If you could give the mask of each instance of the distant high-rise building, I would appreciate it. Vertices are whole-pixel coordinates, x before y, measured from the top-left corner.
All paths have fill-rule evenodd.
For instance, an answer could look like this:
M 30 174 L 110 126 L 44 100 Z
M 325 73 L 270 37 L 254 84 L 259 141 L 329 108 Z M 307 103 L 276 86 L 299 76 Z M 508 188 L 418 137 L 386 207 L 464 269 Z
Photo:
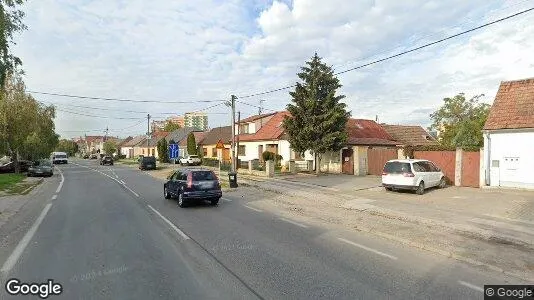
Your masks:
M 206 113 L 198 112 L 194 112 L 196 113 L 185 113 L 184 121 L 185 125 L 185 127 L 190 127 L 194 128 L 198 130 L 206 131 L 208 128 L 208 117 Z
M 152 132 L 158 132 L 163 131 L 164 128 L 167 123 L 168 122 L 179 125 L 181 128 L 185 127 L 184 123 L 184 117 L 182 116 L 172 116 L 170 117 L 169 117 L 165 120 L 156 120 L 152 121 L 152 126 L 151 128 Z

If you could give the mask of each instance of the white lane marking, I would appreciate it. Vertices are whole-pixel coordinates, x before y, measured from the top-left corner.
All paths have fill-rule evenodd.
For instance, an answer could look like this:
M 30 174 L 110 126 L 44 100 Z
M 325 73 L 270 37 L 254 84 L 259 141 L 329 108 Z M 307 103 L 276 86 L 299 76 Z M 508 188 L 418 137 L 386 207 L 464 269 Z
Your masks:
M 105 173 L 100 171 L 83 165 L 78 165 L 81 166 L 99 173 L 115 181 L 120 184 L 128 190 L 137 197 L 139 197 L 139 194 L 138 194 L 130 188 L 129 187 L 125 185 L 124 181 L 120 180 L 117 179 Z
M 124 187 L 137 197 L 139 197 L 139 194 L 138 194 L 134 191 L 124 184 L 122 184 L 123 186 Z
M 281 217 L 279 219 L 288 223 L 290 223 L 297 226 L 304 228 L 308 228 L 308 226 L 291 220 Z
M 242 205 L 245 207 L 249 209 L 253 210 L 257 212 L 262 212 L 262 210 L 246 205 Z
M 479 292 L 484 292 L 484 289 L 480 287 L 464 281 L 458 281 L 458 283 L 466 287 L 470 288 Z
M 385 253 L 369 247 L 359 244 L 343 238 L 338 238 L 338 240 L 342 241 L 349 244 L 360 248 L 374 253 L 382 256 L 387 257 L 394 260 L 397 260 L 398 258 L 392 255 L 388 254 Z
M 183 237 L 183 238 L 187 240 L 190 239 L 188 236 L 175 225 L 170 221 L 166 218 L 158 211 L 150 205 L 148 205 L 149 208 L 161 218 L 173 229 Z
M 57 195 L 53 195 L 51 199 L 54 200 L 56 200 L 57 199 Z
M 126 183 L 122 180 L 120 180 L 120 183 L 124 184 Z
M 32 226 L 25 235 L 5 262 L 2 267 L 0 271 L 4 273 L 9 272 L 17 262 L 23 252 L 32 238 L 45 217 L 52 205 L 52 203 L 48 203 L 43 210 Z
M 61 191 L 64 181 L 64 176 L 62 171 L 56 166 L 56 170 L 57 169 L 61 176 L 61 180 L 59 185 L 57 189 L 56 188 L 56 193 L 59 193 Z
M 223 200 L 228 202 L 232 202 L 233 200 L 226 198 L 220 198 Z

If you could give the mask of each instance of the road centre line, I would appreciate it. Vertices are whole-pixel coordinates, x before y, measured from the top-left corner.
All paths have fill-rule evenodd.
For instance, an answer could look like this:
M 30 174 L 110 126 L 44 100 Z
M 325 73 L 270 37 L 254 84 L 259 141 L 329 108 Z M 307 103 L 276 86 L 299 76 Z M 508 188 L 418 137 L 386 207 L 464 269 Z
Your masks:
M 51 199 L 54 200 L 58 199 L 57 198 L 57 194 L 56 194 L 54 195 L 53 195 Z
M 56 166 L 56 168 L 60 174 L 61 176 L 61 180 L 59 185 L 57 189 L 56 190 L 56 194 L 60 192 L 62 188 L 64 181 L 64 176 L 62 171 Z
M 187 240 L 190 239 L 188 236 L 175 225 L 169 220 L 166 218 L 158 211 L 150 205 L 147 205 L 148 207 L 162 219 L 174 230 L 179 234 L 185 239 Z
M 27 246 L 50 209 L 53 203 L 48 203 L 43 210 L 30 229 L 26 233 L 22 239 L 8 258 L 3 265 L 0 271 L 3 273 L 9 272 L 17 262 L 23 252 Z
M 480 287 L 464 281 L 458 281 L 458 283 L 464 286 L 477 291 L 480 292 L 484 292 L 484 289 Z
M 290 223 L 297 226 L 304 228 L 308 228 L 308 226 L 291 220 L 281 217 L 279 217 L 279 219 L 288 223 Z
M 385 253 L 369 247 L 359 244 L 343 238 L 339 238 L 338 236 L 338 240 L 342 241 L 346 243 L 357 247 L 382 256 L 387 257 L 394 260 L 397 260 L 398 258 L 392 255 L 388 254 Z
M 249 209 L 253 210 L 257 212 L 262 212 L 262 210 L 246 205 L 242 205 L 245 207 Z
M 95 169 L 79 164 L 75 164 L 81 166 L 99 173 L 115 181 L 120 184 L 128 190 L 137 197 L 139 197 L 139 195 L 125 184 L 124 181 L 117 179 L 105 173 Z

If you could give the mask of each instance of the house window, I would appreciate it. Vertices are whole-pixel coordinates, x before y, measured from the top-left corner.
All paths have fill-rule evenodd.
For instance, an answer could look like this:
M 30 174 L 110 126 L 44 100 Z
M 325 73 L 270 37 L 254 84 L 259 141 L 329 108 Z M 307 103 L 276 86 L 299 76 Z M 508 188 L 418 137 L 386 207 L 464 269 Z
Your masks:
M 144 156 L 145 152 L 145 149 L 142 149 L 142 153 Z
M 217 148 L 213 147 L 215 148 L 212 148 L 212 157 L 217 157 L 218 156 L 217 153 Z
M 244 145 L 239 145 L 238 150 L 238 155 L 241 156 L 246 156 L 246 146 Z
M 248 134 L 249 132 L 249 124 L 243 124 L 245 125 L 241 125 L 240 132 L 242 134 Z
M 155 149 L 152 149 L 152 156 L 155 156 Z
M 203 147 L 203 156 L 206 157 L 208 156 L 208 151 L 206 147 Z

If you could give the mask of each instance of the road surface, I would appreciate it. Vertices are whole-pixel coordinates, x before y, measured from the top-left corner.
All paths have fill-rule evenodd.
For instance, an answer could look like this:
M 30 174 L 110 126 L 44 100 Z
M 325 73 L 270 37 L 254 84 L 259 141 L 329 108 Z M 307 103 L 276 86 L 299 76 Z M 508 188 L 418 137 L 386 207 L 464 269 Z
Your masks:
M 483 299 L 483 284 L 524 283 L 494 272 L 480 269 L 446 258 L 353 231 L 334 230 L 280 217 L 259 209 L 245 198 L 234 198 L 228 193 L 216 208 L 206 204 L 183 209 L 178 207 L 176 201 L 163 199 L 162 182 L 138 170 L 123 166 L 100 166 L 93 160 L 74 160 L 67 165 L 57 166 L 61 171 L 45 181 L 47 185 L 25 209 L 26 213 L 22 213 L 0 229 L 4 240 L 0 254 L 3 284 L 14 278 L 26 283 L 41 283 L 51 279 L 62 286 L 62 293 L 48 299 Z M 2 299 L 20 299 L 25 297 L 8 295 L 4 287 Z

